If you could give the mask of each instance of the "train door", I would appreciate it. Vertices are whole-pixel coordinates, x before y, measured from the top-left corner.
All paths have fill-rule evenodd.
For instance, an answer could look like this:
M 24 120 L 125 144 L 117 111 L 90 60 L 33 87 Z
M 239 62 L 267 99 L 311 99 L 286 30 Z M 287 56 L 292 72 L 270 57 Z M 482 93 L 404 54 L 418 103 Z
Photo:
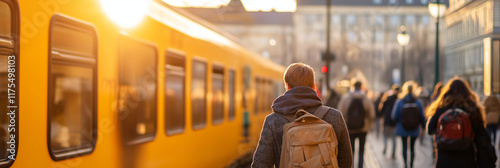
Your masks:
M 16 157 L 19 143 L 19 129 L 18 125 L 19 117 L 19 111 L 18 109 L 19 101 L 18 97 L 19 93 L 19 45 L 20 24 L 19 17 L 19 8 L 16 0 L 0 0 L 0 107 L 2 115 L 0 115 L 0 167 L 7 167 L 13 164 Z

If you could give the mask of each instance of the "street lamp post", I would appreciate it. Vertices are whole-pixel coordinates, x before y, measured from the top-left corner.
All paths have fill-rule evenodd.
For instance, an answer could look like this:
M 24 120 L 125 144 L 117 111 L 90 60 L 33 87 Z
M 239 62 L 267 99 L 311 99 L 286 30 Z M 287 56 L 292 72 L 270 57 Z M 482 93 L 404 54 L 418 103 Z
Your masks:
M 435 78 L 434 85 L 436 85 L 439 81 L 439 19 L 444 16 L 444 14 L 446 10 L 446 4 L 440 2 L 440 0 L 436 0 L 436 2 L 430 3 L 429 2 L 428 8 L 430 13 L 436 20 L 436 37 L 435 56 Z
M 330 30 L 331 18 L 330 20 L 331 15 L 331 11 L 330 7 L 331 3 L 331 0 L 326 0 L 326 7 L 327 12 L 326 17 L 327 21 L 326 30 L 326 44 L 325 63 L 326 68 L 325 77 L 325 82 L 328 89 L 330 87 L 329 82 L 330 84 L 330 78 L 329 80 L 330 74 L 330 53 Z
M 409 34 L 406 33 L 406 29 L 404 25 L 402 25 L 401 28 L 401 33 L 398 34 L 397 37 L 398 42 L 402 48 L 402 55 L 401 72 L 401 83 L 402 85 L 405 81 L 405 47 L 408 45 L 410 38 Z

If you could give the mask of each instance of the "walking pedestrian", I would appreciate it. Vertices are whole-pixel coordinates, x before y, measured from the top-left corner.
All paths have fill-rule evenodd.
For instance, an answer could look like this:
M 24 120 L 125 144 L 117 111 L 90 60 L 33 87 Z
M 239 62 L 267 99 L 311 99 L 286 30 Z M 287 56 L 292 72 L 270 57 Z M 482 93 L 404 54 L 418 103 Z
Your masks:
M 441 91 L 443 87 L 443 86 L 442 82 L 439 82 L 435 85 L 434 90 L 430 97 L 430 101 L 431 103 L 435 101 L 440 95 Z
M 398 95 L 400 91 L 400 89 L 399 85 L 395 84 L 391 87 L 391 90 L 387 92 L 385 96 L 381 101 L 382 104 L 379 106 L 380 110 L 383 114 L 384 118 L 384 126 L 383 130 L 384 136 L 384 141 L 383 154 L 386 154 L 387 144 L 388 140 L 391 139 L 392 141 L 392 148 L 391 159 L 395 159 L 396 140 L 395 133 L 395 129 L 396 123 L 392 118 L 392 114 L 393 108 L 395 103 L 398 98 Z
M 375 113 L 375 129 L 374 127 L 376 134 L 377 139 L 379 136 L 381 124 L 380 121 L 383 115 L 379 107 L 381 103 L 381 101 L 384 95 L 384 91 L 383 93 L 382 91 L 376 99 L 374 103 Z
M 358 156 L 358 167 L 361 168 L 363 167 L 364 151 L 364 147 L 367 133 L 372 127 L 375 116 L 375 111 L 374 106 L 370 99 L 361 90 L 362 85 L 359 81 L 354 83 L 354 92 L 349 93 L 343 96 L 340 101 L 338 108 L 346 118 L 347 127 L 348 127 L 351 146 L 353 154 L 354 156 L 355 148 L 355 139 L 358 139 L 359 143 Z
M 430 104 L 434 102 L 440 96 L 443 86 L 442 82 L 439 82 L 435 85 L 434 90 L 430 97 Z M 437 158 L 436 157 L 437 149 L 435 141 L 434 143 L 434 138 L 431 138 L 432 143 L 433 147 L 432 154 L 433 159 Z M 426 114 L 426 116 L 430 116 L 429 114 Z M 426 118 L 428 121 L 428 117 Z M 428 112 L 427 110 L 426 113 Z
M 491 139 L 493 143 L 494 145 L 496 141 L 496 133 L 499 125 L 500 105 L 500 101 L 498 97 L 494 94 L 491 94 L 484 99 L 482 104 L 484 105 L 486 114 L 487 130 L 487 132 Z
M 326 106 L 331 107 L 337 107 L 338 103 L 340 100 L 340 95 L 332 88 L 329 89 L 330 95 L 326 102 Z
M 482 106 L 480 105 L 478 96 L 471 91 L 467 83 L 462 79 L 455 77 L 449 81 L 447 85 L 442 90 L 442 94 L 428 107 L 427 116 L 430 118 L 427 124 L 427 132 L 430 134 L 435 134 L 435 141 L 437 145 L 437 155 L 436 168 L 464 167 L 465 168 L 484 167 L 495 167 L 496 155 L 486 131 L 485 127 L 486 123 L 485 114 Z
M 396 123 L 396 135 L 401 136 L 403 146 L 402 151 L 404 162 L 405 168 L 409 167 L 413 168 L 414 159 L 415 155 L 415 142 L 420 132 L 420 127 L 425 128 L 425 119 L 422 105 L 418 98 L 414 93 L 414 88 L 416 88 L 416 84 L 411 81 L 404 83 L 402 93 L 401 93 L 394 109 L 392 117 Z M 408 145 L 408 139 L 410 142 L 410 163 L 408 167 L 407 153 Z
M 280 164 L 282 155 L 283 126 L 290 122 L 287 118 L 293 118 L 297 111 L 302 109 L 310 113 L 314 113 L 318 109 L 324 109 L 322 102 L 315 91 L 315 82 L 314 70 L 308 65 L 301 63 L 294 63 L 287 67 L 284 76 L 284 82 L 287 90 L 284 94 L 280 96 L 274 101 L 272 106 L 273 112 L 267 116 L 264 122 L 259 142 L 253 158 L 252 168 L 258 168 L 285 167 Z M 331 159 L 336 159 L 338 165 L 332 165 L 332 167 L 337 167 L 348 168 L 352 167 L 352 157 L 348 131 L 342 115 L 339 111 L 332 108 L 329 108 L 321 119 L 332 125 L 338 144 L 335 149 L 328 149 L 334 151 L 338 151 L 338 156 Z

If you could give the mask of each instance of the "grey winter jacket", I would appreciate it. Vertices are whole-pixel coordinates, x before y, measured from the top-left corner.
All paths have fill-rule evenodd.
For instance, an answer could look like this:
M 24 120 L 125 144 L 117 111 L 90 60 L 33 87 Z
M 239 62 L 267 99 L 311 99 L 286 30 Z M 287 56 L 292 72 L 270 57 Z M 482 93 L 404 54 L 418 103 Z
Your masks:
M 289 122 L 289 121 L 281 115 L 293 116 L 298 109 L 303 109 L 313 114 L 318 107 L 322 106 L 322 102 L 313 88 L 302 86 L 298 86 L 289 90 L 275 100 L 272 105 L 273 113 L 267 116 L 266 117 L 261 133 L 261 137 L 253 158 L 252 168 L 266 168 L 279 167 L 283 132 L 283 125 Z M 342 114 L 337 110 L 332 108 L 322 119 L 331 124 L 332 124 L 339 143 L 338 148 L 338 163 L 340 168 L 352 168 L 352 155 L 348 131 Z

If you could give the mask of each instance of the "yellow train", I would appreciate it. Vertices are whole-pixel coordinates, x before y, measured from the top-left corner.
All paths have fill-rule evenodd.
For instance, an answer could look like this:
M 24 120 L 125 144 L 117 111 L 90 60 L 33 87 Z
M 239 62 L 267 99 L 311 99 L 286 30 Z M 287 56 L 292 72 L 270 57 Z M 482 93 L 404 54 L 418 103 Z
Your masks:
M 194 18 L 178 13 L 161 0 L 0 0 L 0 108 L 4 114 L 0 114 L 0 167 L 20 167 L 24 168 L 45 167 L 63 168 L 86 167 L 224 167 L 230 165 L 237 165 L 236 161 L 253 150 L 256 145 L 264 117 L 270 112 L 272 99 L 284 91 L 282 76 L 284 68 L 247 51 L 228 38 L 202 24 Z

